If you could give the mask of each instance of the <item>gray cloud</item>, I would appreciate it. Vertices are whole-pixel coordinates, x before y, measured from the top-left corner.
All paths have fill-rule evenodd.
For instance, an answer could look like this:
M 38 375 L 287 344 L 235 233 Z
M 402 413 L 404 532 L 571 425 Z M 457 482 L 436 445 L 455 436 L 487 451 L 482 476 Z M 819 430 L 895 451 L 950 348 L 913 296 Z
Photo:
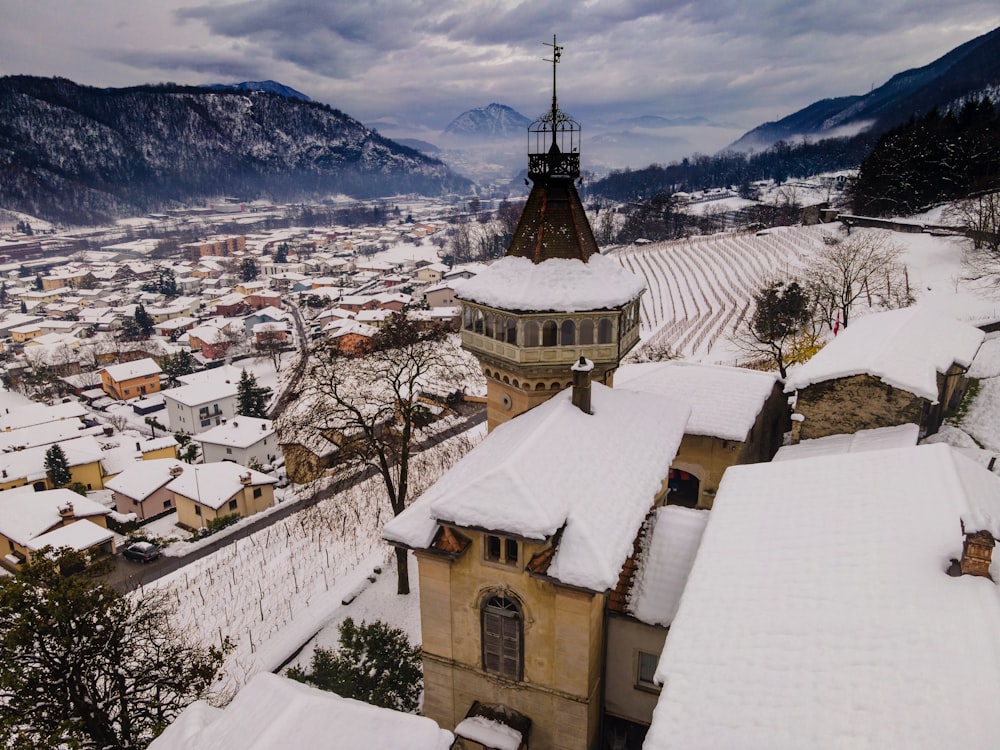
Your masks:
M 127 85 L 170 78 L 185 83 L 273 78 L 362 119 L 392 118 L 428 132 L 440 128 L 465 109 L 498 100 L 534 117 L 546 108 L 550 94 L 545 43 L 555 31 L 566 48 L 560 72 L 560 101 L 584 123 L 637 115 L 704 116 L 742 130 L 783 116 L 820 98 L 862 93 L 903 69 L 924 65 L 959 44 L 1000 25 L 997 0 L 882 0 L 753 0 L 579 0 L 359 0 L 239 0 L 222 4 L 201 0 L 160 0 L 155 4 L 138 4 L 123 0 L 36 0 L 12 5 L 0 33 L 0 72 L 67 76 L 99 85 Z

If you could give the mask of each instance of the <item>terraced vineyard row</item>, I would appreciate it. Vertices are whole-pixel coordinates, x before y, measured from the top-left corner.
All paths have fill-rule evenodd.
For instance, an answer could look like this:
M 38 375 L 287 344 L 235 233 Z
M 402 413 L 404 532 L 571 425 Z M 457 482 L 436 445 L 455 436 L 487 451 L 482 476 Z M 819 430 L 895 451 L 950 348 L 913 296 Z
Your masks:
M 789 227 L 759 235 L 723 234 L 638 246 L 630 246 L 613 251 L 625 268 L 644 278 L 648 288 L 641 305 L 641 344 L 639 350 L 669 348 L 685 357 L 713 359 L 711 350 L 733 331 L 750 311 L 751 296 L 765 280 L 774 277 L 787 277 L 798 272 L 814 249 L 822 245 L 822 230 L 816 227 Z

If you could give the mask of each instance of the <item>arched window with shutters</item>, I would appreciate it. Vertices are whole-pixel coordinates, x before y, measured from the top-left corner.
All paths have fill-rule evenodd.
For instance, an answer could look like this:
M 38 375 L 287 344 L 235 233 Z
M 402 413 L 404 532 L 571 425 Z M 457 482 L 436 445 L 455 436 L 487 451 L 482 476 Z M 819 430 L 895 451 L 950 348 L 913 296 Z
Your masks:
M 576 342 L 576 326 L 575 321 L 571 319 L 568 319 L 563 321 L 560 327 L 560 340 L 559 342 L 561 346 L 573 346 Z
M 546 320 L 542 326 L 542 346 L 548 347 L 557 345 L 557 336 L 558 328 L 556 322 L 552 320 Z
M 482 655 L 484 671 L 512 680 L 521 680 L 523 673 L 523 619 L 520 607 L 516 601 L 500 594 L 486 596 L 481 609 L 482 631 Z
M 588 318 L 582 321 L 579 327 L 579 343 L 582 345 L 592 345 L 594 342 L 594 321 Z
M 612 342 L 612 323 L 610 319 L 606 318 L 601 318 L 598 327 L 598 344 L 607 344 Z

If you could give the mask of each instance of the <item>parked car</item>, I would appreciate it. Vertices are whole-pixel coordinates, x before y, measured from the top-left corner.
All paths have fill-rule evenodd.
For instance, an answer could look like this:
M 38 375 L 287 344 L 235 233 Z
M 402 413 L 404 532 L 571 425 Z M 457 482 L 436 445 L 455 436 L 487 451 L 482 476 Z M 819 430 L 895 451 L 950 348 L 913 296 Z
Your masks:
M 160 548 L 156 545 L 149 542 L 141 541 L 129 545 L 123 552 L 123 557 L 143 563 L 157 559 L 160 555 Z

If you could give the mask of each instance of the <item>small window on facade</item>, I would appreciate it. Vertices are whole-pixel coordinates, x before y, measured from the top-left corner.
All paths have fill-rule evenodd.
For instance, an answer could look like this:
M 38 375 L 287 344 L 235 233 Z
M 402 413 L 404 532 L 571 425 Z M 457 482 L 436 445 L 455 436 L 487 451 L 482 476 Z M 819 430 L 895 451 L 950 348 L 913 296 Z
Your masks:
M 636 685 L 641 687 L 648 688 L 659 689 L 654 680 L 658 659 L 657 655 L 640 651 L 638 652 Z
M 262 495 L 262 488 L 258 487 L 253 489 L 253 496 L 256 500 L 256 498 L 260 498 Z
M 562 322 L 560 329 L 560 346 L 570 346 L 575 344 L 576 332 L 576 323 L 572 320 L 566 320 Z
M 226 450 L 227 454 L 232 454 L 232 452 L 233 452 L 231 447 L 227 447 Z
M 493 535 L 485 535 L 484 555 L 487 560 L 509 565 L 516 565 L 519 557 L 518 543 L 516 540 L 501 536 Z
M 539 332 L 538 323 L 531 321 L 529 321 L 524 324 L 524 347 L 534 347 L 539 345 Z
M 236 510 L 238 506 L 237 500 L 234 499 L 229 502 L 228 506 L 230 510 Z
M 612 339 L 612 323 L 610 319 L 606 318 L 602 318 L 599 322 L 598 329 L 598 344 L 604 344 L 611 343 Z
M 548 320 L 543 323 L 542 330 L 542 346 L 556 346 L 557 342 L 557 326 L 555 322 L 556 321 Z
M 202 515 L 202 511 L 200 506 L 199 505 L 195 505 L 194 507 L 195 515 L 200 516 Z
M 172 505 L 172 501 L 168 499 L 168 500 L 164 501 L 163 505 L 164 509 L 169 509 Z
M 481 614 L 482 646 L 483 670 L 513 680 L 522 680 L 523 664 L 522 642 L 523 638 L 521 610 L 516 601 L 500 595 L 489 597 L 484 603 Z

